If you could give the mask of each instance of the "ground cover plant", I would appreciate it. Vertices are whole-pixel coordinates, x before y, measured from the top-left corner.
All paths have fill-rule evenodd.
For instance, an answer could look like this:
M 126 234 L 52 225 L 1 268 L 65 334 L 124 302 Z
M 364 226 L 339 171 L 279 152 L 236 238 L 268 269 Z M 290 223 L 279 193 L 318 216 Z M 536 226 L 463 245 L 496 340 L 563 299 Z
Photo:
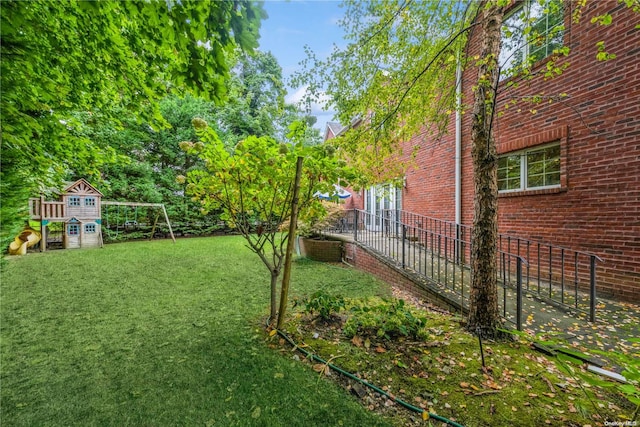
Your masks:
M 118 426 L 202 426 L 389 425 L 386 420 L 366 410 L 334 383 L 319 381 L 309 368 L 268 348 L 263 333 L 269 306 L 269 293 L 263 269 L 238 235 L 170 241 L 133 242 L 108 245 L 101 249 L 56 251 L 9 259 L 2 275 L 0 324 L 1 328 L 0 421 L 7 426 L 109 425 Z M 294 263 L 292 297 L 300 297 L 322 289 L 355 298 L 385 293 L 386 286 L 368 276 L 353 270 L 304 261 Z
M 342 307 L 335 306 L 330 316 L 316 316 L 304 306 L 293 316 L 286 333 L 296 345 L 319 358 L 303 358 L 321 376 L 328 376 L 356 395 L 367 408 L 391 418 L 395 426 L 426 425 L 421 413 L 408 410 L 393 399 L 400 399 L 415 407 L 468 426 L 539 426 L 544 425 L 601 426 L 627 422 L 632 424 L 637 414 L 637 403 L 632 403 L 638 392 L 637 384 L 617 385 L 586 372 L 584 363 L 576 364 L 576 359 L 567 354 L 551 358 L 530 346 L 534 338 L 516 334 L 512 342 L 483 342 L 481 347 L 478 338 L 464 331 L 458 318 L 426 305 L 410 295 L 395 290 L 396 295 L 415 304 L 405 303 L 403 299 L 346 299 Z M 391 397 L 381 395 L 361 383 L 329 369 L 327 363 L 318 363 L 321 359 L 381 389 Z M 631 375 L 638 366 L 637 355 L 620 355 L 627 363 L 627 375 Z M 280 338 L 283 352 L 290 352 L 290 343 Z M 571 347 L 572 354 L 581 355 L 584 349 Z M 323 295 L 322 301 L 332 301 L 332 295 Z M 605 355 L 593 351 L 591 357 Z

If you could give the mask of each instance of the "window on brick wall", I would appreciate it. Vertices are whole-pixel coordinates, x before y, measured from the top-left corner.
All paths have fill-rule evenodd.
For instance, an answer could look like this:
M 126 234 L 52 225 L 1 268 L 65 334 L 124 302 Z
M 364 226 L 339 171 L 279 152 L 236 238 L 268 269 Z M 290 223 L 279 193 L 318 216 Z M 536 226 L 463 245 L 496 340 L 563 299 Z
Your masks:
M 499 158 L 498 163 L 498 188 L 500 192 L 529 190 L 527 189 L 555 188 L 560 186 L 560 143 L 554 143 L 545 146 L 517 152 L 509 153 Z
M 563 27 L 564 15 L 563 0 L 524 0 L 505 17 L 502 28 L 502 41 L 499 62 L 501 69 L 500 79 L 506 78 L 518 73 L 523 69 L 548 56 L 563 46 L 564 26 Z

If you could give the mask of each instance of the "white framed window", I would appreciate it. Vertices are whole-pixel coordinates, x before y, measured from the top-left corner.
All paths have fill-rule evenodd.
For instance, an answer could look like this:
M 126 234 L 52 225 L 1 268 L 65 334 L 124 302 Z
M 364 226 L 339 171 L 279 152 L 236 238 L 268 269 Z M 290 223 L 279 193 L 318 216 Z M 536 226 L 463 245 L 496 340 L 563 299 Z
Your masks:
M 506 154 L 498 159 L 498 188 L 499 192 L 519 191 L 535 189 L 552 188 L 556 188 L 560 187 L 560 144 L 557 142 L 541 147 L 537 147 L 530 149 Z
M 81 204 L 80 197 L 76 196 L 70 196 L 68 199 L 68 206 L 77 207 L 81 206 Z
M 556 50 L 563 46 L 564 30 L 564 9 L 563 0 L 525 0 L 517 6 L 505 17 L 502 27 L 502 42 L 499 63 L 502 68 L 500 78 L 503 79 L 511 76 L 534 63 L 550 55 Z
M 75 236 L 79 235 L 80 231 L 80 229 L 79 224 L 69 224 L 68 227 L 68 235 L 71 236 Z
M 94 224 L 85 224 L 84 229 L 85 233 L 95 233 L 96 231 L 96 225 Z
M 85 206 L 93 207 L 96 206 L 96 198 L 94 197 L 86 197 L 85 200 Z

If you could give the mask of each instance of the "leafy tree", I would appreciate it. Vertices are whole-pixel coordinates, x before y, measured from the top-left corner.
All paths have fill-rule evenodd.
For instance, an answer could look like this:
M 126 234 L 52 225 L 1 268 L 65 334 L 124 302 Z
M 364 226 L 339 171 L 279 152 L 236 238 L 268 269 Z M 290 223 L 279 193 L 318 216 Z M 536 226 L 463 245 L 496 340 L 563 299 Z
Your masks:
M 402 158 L 399 147 L 401 142 L 421 130 L 433 136 L 444 129 L 455 101 L 455 77 L 457 53 L 465 48 L 466 36 L 477 7 L 475 3 L 467 5 L 462 1 L 426 1 L 399 0 L 388 2 L 345 1 L 345 17 L 340 22 L 349 45 L 344 49 L 334 48 L 334 52 L 326 59 L 321 59 L 307 49 L 308 58 L 302 62 L 306 69 L 293 77 L 292 82 L 298 86 L 308 85 L 308 97 L 317 99 L 326 94 L 331 100 L 341 123 L 354 123 L 351 129 L 335 142 L 358 170 L 367 175 L 370 181 L 377 183 L 395 179 L 404 174 L 407 164 Z
M 322 143 L 322 136 L 320 130 L 314 127 L 314 126 L 317 121 L 316 117 L 306 113 L 303 113 L 296 105 L 290 104 L 285 104 L 280 120 L 276 123 L 275 138 L 281 140 L 285 140 L 289 132 L 289 127 L 295 122 L 302 121 L 305 125 L 305 134 L 302 142 L 306 145 L 318 145 Z
M 19 207 L 27 205 L 27 197 L 40 187 L 57 184 L 71 170 L 85 169 L 87 176 L 96 175 L 102 163 L 99 149 L 87 139 L 70 137 L 66 124 L 72 111 L 115 111 L 110 106 L 119 106 L 131 114 L 157 126 L 164 124 L 157 102 L 168 93 L 187 91 L 215 101 L 223 99 L 229 74 L 229 60 L 236 48 L 251 50 L 257 46 L 258 28 L 263 12 L 262 7 L 247 0 L 229 1 L 171 1 L 157 0 L 141 2 L 104 1 L 96 2 L 69 0 L 54 2 L 43 0 L 25 2 L 8 0 L 0 4 L 0 39 L 2 98 L 0 113 L 2 121 L 2 165 L 0 176 L 2 183 L 2 246 L 25 218 Z M 13 188 L 15 182 L 22 183 L 20 192 Z
M 184 96 L 168 95 L 159 102 L 160 111 L 168 126 L 158 129 L 127 115 L 125 111 L 119 110 L 106 114 L 100 111 L 73 114 L 73 129 L 75 134 L 88 140 L 102 149 L 111 150 L 116 154 L 117 162 L 103 166 L 101 170 L 101 189 L 107 199 L 146 202 L 164 202 L 175 229 L 179 231 L 184 227 L 191 233 L 201 231 L 199 225 L 218 223 L 218 212 L 212 211 L 204 218 L 200 213 L 200 206 L 185 195 L 186 183 L 178 183 L 175 177 L 187 174 L 191 169 L 205 166 L 197 156 L 188 156 L 180 147 L 180 143 L 196 142 L 198 138 L 191 122 L 194 117 L 200 117 L 211 123 L 226 147 L 233 147 L 250 132 L 262 135 L 269 135 L 279 140 L 286 140 L 287 126 L 304 116 L 295 106 L 283 104 L 283 88 L 280 68 L 272 55 L 257 52 L 254 58 L 242 53 L 237 54 L 241 64 L 232 68 L 227 100 L 222 106 L 188 94 Z M 319 130 L 306 128 L 304 142 L 310 144 L 318 144 Z M 233 133 L 237 123 L 250 117 L 267 118 L 268 126 L 260 124 L 260 120 L 246 119 L 247 123 Z M 109 116 L 121 116 L 120 124 L 109 120 Z M 250 103 L 251 99 L 260 99 L 260 103 Z M 75 172 L 80 177 L 85 172 Z
M 305 134 L 304 124 L 296 123 L 291 128 L 290 138 L 298 142 L 294 144 L 280 143 L 268 136 L 249 136 L 229 151 L 214 130 L 202 119 L 194 119 L 194 126 L 202 142 L 182 145 L 190 153 L 197 153 L 206 165 L 206 169 L 191 170 L 186 177 L 179 177 L 180 181 L 188 183 L 187 192 L 199 201 L 204 212 L 211 210 L 223 210 L 222 218 L 243 235 L 250 249 L 255 252 L 270 273 L 271 321 L 275 321 L 277 310 L 277 283 L 283 268 L 288 240 L 292 238 L 287 230 L 281 230 L 282 224 L 291 218 L 296 170 L 298 158 L 304 158 L 304 167 L 300 183 L 298 205 L 301 217 L 312 208 L 323 209 L 320 200 L 313 195 L 318 191 L 325 192 L 330 190 L 339 177 L 349 178 L 348 172 L 329 147 L 321 146 L 307 147 L 299 141 Z M 286 301 L 280 301 L 280 307 L 286 306 Z
M 232 70 L 233 76 L 229 85 L 229 101 L 215 112 L 215 118 L 214 122 L 219 129 L 220 138 L 231 146 L 250 135 L 261 136 L 275 136 L 276 123 L 280 120 L 284 107 L 284 97 L 286 92 L 282 80 L 282 70 L 275 57 L 269 52 L 256 51 L 255 55 L 248 55 L 239 53 L 236 65 Z

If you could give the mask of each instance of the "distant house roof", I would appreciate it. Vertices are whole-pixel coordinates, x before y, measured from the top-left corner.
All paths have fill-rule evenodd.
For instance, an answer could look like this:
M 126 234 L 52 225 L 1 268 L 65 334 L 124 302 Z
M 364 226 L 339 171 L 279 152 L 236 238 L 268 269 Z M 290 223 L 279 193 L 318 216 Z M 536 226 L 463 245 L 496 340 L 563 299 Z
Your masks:
M 339 122 L 327 122 L 326 127 L 324 139 L 325 141 L 329 139 L 333 138 L 339 135 L 345 128 L 346 127 L 342 126 Z
M 81 194 L 91 194 L 100 196 L 104 195 L 94 187 L 87 181 L 83 178 L 82 178 L 66 186 L 63 191 L 66 194 L 74 193 Z

